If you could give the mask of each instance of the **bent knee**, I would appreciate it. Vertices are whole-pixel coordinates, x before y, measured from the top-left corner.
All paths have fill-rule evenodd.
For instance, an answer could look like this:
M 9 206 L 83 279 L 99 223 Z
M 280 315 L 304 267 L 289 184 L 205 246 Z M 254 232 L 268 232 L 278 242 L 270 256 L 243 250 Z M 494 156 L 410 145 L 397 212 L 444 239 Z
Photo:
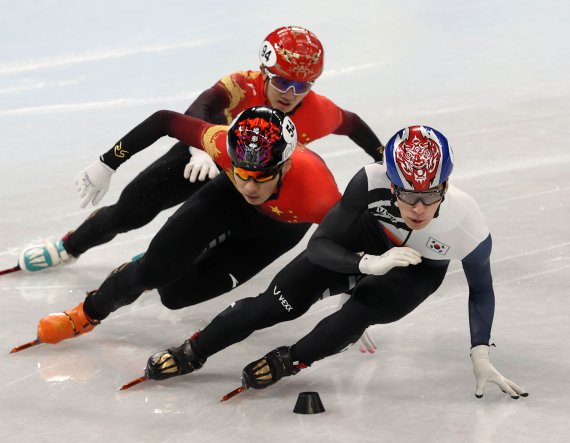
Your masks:
M 178 294 L 173 291 L 169 291 L 168 289 L 159 289 L 158 291 L 162 305 L 168 309 L 173 310 L 177 310 L 191 305 Z

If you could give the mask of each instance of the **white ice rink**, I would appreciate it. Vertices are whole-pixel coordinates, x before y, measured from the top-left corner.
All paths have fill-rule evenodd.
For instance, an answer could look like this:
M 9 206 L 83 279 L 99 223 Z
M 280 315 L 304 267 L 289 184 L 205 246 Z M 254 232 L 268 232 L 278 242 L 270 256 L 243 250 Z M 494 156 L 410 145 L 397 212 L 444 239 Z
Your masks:
M 493 265 L 496 299 L 492 360 L 498 370 L 530 391 L 530 397 L 514 401 L 490 384 L 483 399 L 476 399 L 469 350 L 466 282 L 459 265 L 454 263 L 442 288 L 410 315 L 397 323 L 370 328 L 380 350 L 374 355 L 360 353 L 355 346 L 265 390 L 247 392 L 222 404 L 221 396 L 239 385 L 242 366 L 280 345 L 293 343 L 336 307 L 337 299 L 324 300 L 296 321 L 259 332 L 212 358 L 200 372 L 164 382 L 149 382 L 122 393 L 116 388 L 141 374 L 151 353 L 179 344 L 234 300 L 262 292 L 274 274 L 302 248 L 287 254 L 239 290 L 201 305 L 175 312 L 161 307 L 156 292 L 145 293 L 137 302 L 114 313 L 91 334 L 54 346 L 42 345 L 11 356 L 11 347 L 35 338 L 37 320 L 49 313 L 72 308 L 116 266 L 142 251 L 172 211 L 165 212 L 143 229 L 119 236 L 112 242 L 87 252 L 74 266 L 33 275 L 17 273 L 0 277 L 0 442 L 9 442 L 369 442 L 570 442 L 570 312 L 569 306 L 570 268 L 570 48 L 569 3 L 561 0 L 479 0 L 404 0 L 252 2 L 140 1 L 0 0 L 0 268 L 12 267 L 22 247 L 78 226 L 93 208 L 82 210 L 72 182 L 75 174 L 156 109 L 184 110 L 197 95 L 225 73 L 258 67 L 257 48 L 267 33 L 279 26 L 295 23 L 312 29 L 326 46 L 325 72 L 314 88 L 366 120 L 384 142 L 401 127 L 419 123 L 433 126 L 446 134 L 455 151 L 454 183 L 478 199 L 494 237 Z M 312 145 L 327 161 L 342 187 L 369 158 L 346 137 L 330 136 Z M 174 143 L 164 138 L 119 169 L 101 205 L 112 204 L 133 176 Z M 318 390 L 327 412 L 304 416 L 291 412 L 299 392 Z

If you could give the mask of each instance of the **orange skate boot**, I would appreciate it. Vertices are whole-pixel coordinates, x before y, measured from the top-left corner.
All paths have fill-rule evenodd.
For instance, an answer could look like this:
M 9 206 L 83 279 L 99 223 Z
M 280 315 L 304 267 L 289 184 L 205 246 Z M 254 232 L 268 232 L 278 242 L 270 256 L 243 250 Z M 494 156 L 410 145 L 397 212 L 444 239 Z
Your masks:
M 38 325 L 37 336 L 40 342 L 54 344 L 66 339 L 89 332 L 100 322 L 95 320 L 91 320 L 86 314 L 83 309 L 83 301 L 77 306 L 71 310 L 66 311 L 62 313 L 53 313 L 41 319 Z

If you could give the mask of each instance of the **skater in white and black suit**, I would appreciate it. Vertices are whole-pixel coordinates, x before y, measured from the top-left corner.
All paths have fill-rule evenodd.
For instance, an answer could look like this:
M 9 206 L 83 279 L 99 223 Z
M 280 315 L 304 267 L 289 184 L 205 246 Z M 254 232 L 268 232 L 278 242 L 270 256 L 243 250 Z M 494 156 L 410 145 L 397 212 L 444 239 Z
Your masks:
M 307 249 L 283 269 L 260 296 L 239 300 L 221 313 L 202 331 L 179 347 L 155 354 L 148 360 L 147 373 L 151 378 L 162 379 L 189 372 L 202 365 L 209 356 L 245 338 L 254 331 L 299 317 L 320 298 L 350 290 L 352 295 L 339 311 L 325 318 L 308 334 L 291 347 L 281 346 L 243 369 L 243 383 L 252 388 L 264 388 L 314 362 L 339 352 L 357 341 L 369 325 L 395 322 L 410 313 L 439 288 L 451 259 L 461 260 L 469 288 L 469 322 L 471 337 L 471 358 L 476 378 L 476 396 L 481 397 L 487 382 L 495 383 L 512 398 L 528 395 L 526 391 L 501 375 L 489 361 L 489 347 L 495 304 L 490 263 L 492 240 L 487 224 L 475 201 L 467 194 L 448 184 L 453 167 L 453 154 L 446 137 L 428 126 L 413 126 L 401 130 L 390 139 L 385 152 L 385 165 L 377 163 L 367 165 L 354 176 L 341 199 L 328 214 L 311 239 Z

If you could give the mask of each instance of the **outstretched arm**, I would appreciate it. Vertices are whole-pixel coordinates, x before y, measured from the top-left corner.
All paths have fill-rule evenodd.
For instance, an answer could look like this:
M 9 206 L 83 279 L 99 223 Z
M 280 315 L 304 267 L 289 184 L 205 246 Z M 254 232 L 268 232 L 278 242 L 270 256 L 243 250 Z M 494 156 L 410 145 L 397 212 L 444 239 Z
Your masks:
M 167 135 L 176 138 L 186 144 L 198 147 L 203 149 L 201 136 L 206 129 L 212 125 L 204 121 L 172 111 L 161 110 L 153 114 L 138 125 L 118 141 L 111 149 L 101 156 L 101 161 L 114 170 L 134 155 L 152 144 L 162 137 Z
M 463 259 L 462 263 L 469 287 L 469 315 L 471 338 L 471 358 L 476 379 L 476 387 L 475 394 L 477 398 L 483 397 L 487 382 L 495 383 L 504 392 L 516 400 L 521 396 L 525 397 L 529 394 L 522 388 L 512 381 L 503 376 L 492 364 L 489 357 L 489 343 L 494 313 L 495 302 L 490 265 L 490 255 L 492 247 L 492 242 L 490 234 L 476 249 Z
M 472 347 L 482 344 L 489 345 L 491 331 L 494 313 L 495 302 L 490 265 L 490 257 L 492 246 L 491 236 L 489 235 L 484 241 L 480 243 L 476 249 L 463 259 L 462 263 L 469 287 L 469 318 Z
M 113 171 L 134 155 L 152 144 L 163 136 L 168 135 L 192 146 L 201 147 L 200 137 L 204 130 L 209 126 L 206 122 L 214 123 L 228 104 L 229 99 L 224 89 L 217 84 L 203 92 L 190 106 L 185 112 L 186 116 L 172 111 L 158 111 L 145 120 L 128 133 L 109 150 L 100 157 L 101 162 Z
M 149 145 L 139 148 L 131 146 L 127 149 L 125 143 L 119 142 L 112 150 L 102 155 L 99 159 L 82 170 L 76 176 L 74 182 L 82 200 L 81 207 L 85 207 L 90 201 L 95 206 L 99 203 L 108 190 L 112 176 L 116 169 L 133 155 Z M 225 88 L 219 83 L 201 93 L 185 112 L 185 114 L 210 123 L 226 124 L 223 110 L 229 105 L 230 100 Z M 192 148 L 190 160 L 184 171 L 184 176 L 192 182 L 197 180 L 201 181 L 207 177 L 212 178 L 219 173 L 214 162 L 208 155 Z

